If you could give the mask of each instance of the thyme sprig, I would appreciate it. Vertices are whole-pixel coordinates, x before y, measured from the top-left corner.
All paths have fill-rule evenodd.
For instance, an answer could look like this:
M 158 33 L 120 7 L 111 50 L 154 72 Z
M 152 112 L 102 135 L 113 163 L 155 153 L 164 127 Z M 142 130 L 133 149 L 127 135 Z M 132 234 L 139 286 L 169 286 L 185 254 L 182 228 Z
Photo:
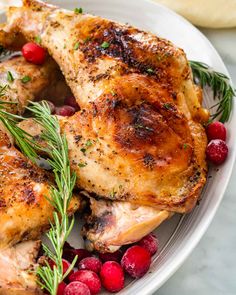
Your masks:
M 50 222 L 51 227 L 47 235 L 51 245 L 52 251 L 47 245 L 43 244 L 43 248 L 46 256 L 50 258 L 54 263 L 53 269 L 46 261 L 46 264 L 38 267 L 37 274 L 39 278 L 38 282 L 41 287 L 46 290 L 52 295 L 56 295 L 58 286 L 70 272 L 76 261 L 76 256 L 67 272 L 63 274 L 62 254 L 64 245 L 74 225 L 74 216 L 70 220 L 67 213 L 72 196 L 73 189 L 76 181 L 76 174 L 71 172 L 68 154 L 68 145 L 65 135 L 61 135 L 59 122 L 56 116 L 52 116 L 48 105 L 45 101 L 41 103 L 33 103 L 28 108 L 34 116 L 36 122 L 42 126 L 43 130 L 42 137 L 47 143 L 47 147 L 41 147 L 36 144 L 31 136 L 17 126 L 17 120 L 22 118 L 8 113 L 3 109 L 3 103 L 1 104 L 0 119 L 8 130 L 16 139 L 19 146 L 26 156 L 34 160 L 37 158 L 37 151 L 40 150 L 47 153 L 48 157 L 47 161 L 52 167 L 55 177 L 55 186 L 51 186 L 50 192 L 50 196 L 45 196 L 53 206 L 55 210 L 53 214 L 53 221 Z
M 228 121 L 232 110 L 233 98 L 235 95 L 235 91 L 231 85 L 228 77 L 222 73 L 215 71 L 208 66 L 204 63 L 196 61 L 189 61 L 193 73 L 194 81 L 198 84 L 200 84 L 202 88 L 208 85 L 212 89 L 213 93 L 213 98 L 220 100 L 216 104 L 211 107 L 212 108 L 216 107 L 216 112 L 210 116 L 212 121 L 219 116 L 219 120 L 223 123 Z

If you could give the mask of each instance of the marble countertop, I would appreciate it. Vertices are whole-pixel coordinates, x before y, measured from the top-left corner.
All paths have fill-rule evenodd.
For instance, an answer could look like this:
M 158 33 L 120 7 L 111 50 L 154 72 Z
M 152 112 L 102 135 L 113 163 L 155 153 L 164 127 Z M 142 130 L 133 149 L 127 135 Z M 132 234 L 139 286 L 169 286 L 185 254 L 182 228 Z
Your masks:
M 218 295 L 236 295 L 236 163 L 232 176 L 223 200 L 213 221 L 201 241 L 179 270 L 154 294 L 157 295 L 174 295 L 178 294 L 185 295 L 207 295 L 211 294 Z M 202 29 L 201 31 L 207 36 L 218 51 L 223 59 L 229 71 L 235 86 L 236 84 L 236 27 L 235 29 L 221 30 Z

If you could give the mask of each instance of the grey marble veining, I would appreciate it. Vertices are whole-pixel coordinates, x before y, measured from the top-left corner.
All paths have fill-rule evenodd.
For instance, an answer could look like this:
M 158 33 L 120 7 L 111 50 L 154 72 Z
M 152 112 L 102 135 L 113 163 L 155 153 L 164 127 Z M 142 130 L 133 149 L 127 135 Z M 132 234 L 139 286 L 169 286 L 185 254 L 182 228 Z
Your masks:
M 223 200 L 217 213 L 212 223 L 204 236 L 196 248 L 183 265 L 154 295 L 174 295 L 178 294 L 185 295 L 236 295 L 236 164 L 228 187 Z M 231 75 L 234 85 L 236 85 L 236 29 L 226 30 L 215 30 L 203 29 L 202 32 L 207 36 L 218 51 L 223 59 Z

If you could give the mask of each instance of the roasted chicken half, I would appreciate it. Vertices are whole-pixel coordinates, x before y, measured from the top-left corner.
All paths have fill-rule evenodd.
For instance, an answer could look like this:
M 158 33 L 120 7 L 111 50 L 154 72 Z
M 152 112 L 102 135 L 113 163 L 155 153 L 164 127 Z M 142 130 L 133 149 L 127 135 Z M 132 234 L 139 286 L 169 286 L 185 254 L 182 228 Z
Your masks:
M 137 29 L 94 16 L 78 14 L 33 0 L 25 0 L 23 7 L 8 9 L 8 24 L 2 29 L 6 32 L 23 34 L 28 41 L 40 36 L 42 43 L 59 65 L 82 110 L 66 122 L 63 129 L 67 136 L 70 150 L 71 165 L 78 175 L 78 185 L 91 193 L 113 200 L 119 200 L 176 212 L 189 212 L 195 205 L 206 179 L 206 166 L 205 159 L 206 137 L 204 129 L 200 123 L 208 119 L 208 112 L 201 107 L 195 87 L 192 80 L 191 71 L 184 52 L 168 41 Z

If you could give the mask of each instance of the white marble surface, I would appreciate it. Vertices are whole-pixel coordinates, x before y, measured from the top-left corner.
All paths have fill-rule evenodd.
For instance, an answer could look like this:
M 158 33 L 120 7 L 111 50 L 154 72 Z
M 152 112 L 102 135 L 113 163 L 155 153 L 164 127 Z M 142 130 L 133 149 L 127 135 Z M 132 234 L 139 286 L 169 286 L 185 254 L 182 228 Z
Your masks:
M 204 236 L 196 248 L 180 269 L 154 294 L 156 295 L 174 295 L 178 294 L 185 295 L 235 295 L 236 293 L 236 166 L 235 164 L 233 173 L 223 200 L 217 213 L 212 223 Z M 225 63 L 232 77 L 235 87 L 236 85 L 236 29 L 226 30 L 209 30 L 203 29 L 202 31 L 210 40 L 219 52 Z

